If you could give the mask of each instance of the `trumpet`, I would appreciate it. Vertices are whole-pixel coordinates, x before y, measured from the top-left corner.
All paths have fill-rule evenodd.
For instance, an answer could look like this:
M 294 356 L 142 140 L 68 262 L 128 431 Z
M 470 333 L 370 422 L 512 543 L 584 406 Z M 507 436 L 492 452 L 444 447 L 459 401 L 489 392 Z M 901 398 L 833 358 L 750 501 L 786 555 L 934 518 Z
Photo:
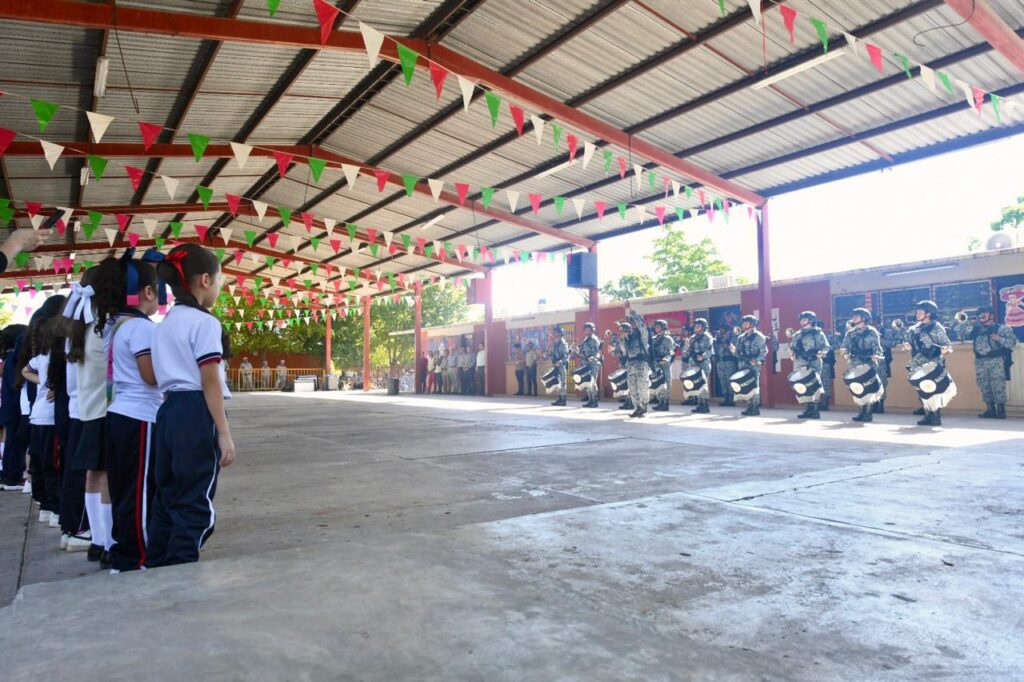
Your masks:
M 741 335 L 743 329 L 739 326 L 735 326 L 733 329 L 733 333 L 736 337 L 737 336 Z
M 898 317 L 897 319 L 893 320 L 891 324 L 891 328 L 896 331 L 902 331 L 904 327 L 904 321 Z
M 855 328 L 856 326 L 852 319 L 847 321 L 847 329 L 851 330 Z
M 962 324 L 966 323 L 969 318 L 966 310 L 961 310 L 954 315 L 954 319 L 957 323 Z
M 792 327 L 785 329 L 785 334 L 786 338 L 791 339 L 792 339 L 795 334 L 796 333 Z

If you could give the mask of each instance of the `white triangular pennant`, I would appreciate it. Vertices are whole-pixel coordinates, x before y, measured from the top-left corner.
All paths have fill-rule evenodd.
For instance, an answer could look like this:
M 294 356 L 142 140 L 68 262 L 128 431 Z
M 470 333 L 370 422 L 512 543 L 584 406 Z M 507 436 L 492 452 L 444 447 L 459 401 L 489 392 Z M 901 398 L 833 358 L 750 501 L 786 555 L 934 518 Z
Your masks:
M 384 39 L 384 35 L 372 27 L 362 22 L 359 22 L 359 29 L 362 35 L 369 63 L 369 68 L 376 66 L 378 60 L 381 47 Z
M 510 190 L 506 190 L 506 193 L 510 211 L 515 212 L 520 195 L 519 191 Z
M 230 239 L 234 229 L 225 227 L 219 229 L 219 233 L 225 245 L 227 245 L 230 243 Z
M 58 219 L 66 226 L 71 225 L 71 219 L 74 209 L 65 207 L 59 207 L 58 205 L 57 210 L 61 212 L 61 218 Z
M 755 25 L 761 26 L 762 16 L 762 9 L 761 4 L 762 0 L 748 0 L 748 2 Z
M 336 220 L 332 218 L 324 218 L 323 221 L 325 225 L 325 228 L 328 233 L 333 233 L 334 229 L 336 225 Z
M 244 169 L 253 148 L 252 146 L 235 142 L 231 142 L 230 144 L 237 165 L 239 169 Z
M 926 87 L 933 92 L 937 92 L 936 76 L 934 70 L 921 64 L 920 69 L 921 80 L 925 83 Z
M 671 183 L 674 198 L 678 199 L 681 188 L 681 183 L 673 179 Z
M 347 164 L 342 164 L 342 169 L 346 179 L 347 185 L 350 191 L 354 190 L 354 186 L 359 175 L 359 167 Z
M 579 198 L 575 198 L 572 200 L 576 212 L 579 219 L 582 220 L 583 214 L 583 210 L 585 206 L 586 200 Z
M 52 171 L 54 168 L 55 164 L 65 149 L 64 147 L 44 140 L 40 140 L 41 145 L 47 162 Z
M 857 57 L 862 56 L 858 51 L 858 47 L 859 39 L 848 32 L 844 32 L 843 34 L 849 48 L 850 54 Z
M 110 124 L 114 119 L 113 117 L 89 111 L 86 113 L 95 142 L 99 143 Z
M 167 175 L 161 175 L 161 178 L 164 184 L 170 199 L 175 199 L 175 197 L 179 183 L 177 179 Z
M 444 181 L 435 179 L 428 179 L 428 184 L 433 198 L 435 203 L 437 203 L 444 186 Z
M 647 210 L 645 206 L 640 204 L 634 205 L 634 209 L 640 224 L 643 225 L 646 219 Z
M 638 184 L 642 185 L 644 177 L 644 170 L 642 165 L 638 164 L 634 164 L 633 168 Z
M 457 76 L 458 83 L 463 99 L 464 110 L 468 111 L 475 89 L 475 84 L 462 76 Z
M 537 144 L 541 144 L 543 140 L 543 135 L 546 121 L 537 115 L 531 115 L 530 120 L 533 127 L 537 143 Z
M 975 104 L 974 95 L 972 87 L 967 83 L 958 79 L 954 82 L 963 92 L 967 103 L 970 108 L 974 110 Z
M 30 222 L 34 230 L 38 230 L 41 224 L 46 216 L 41 214 L 37 214 L 30 217 Z
M 386 248 L 390 248 L 394 236 L 393 232 L 387 231 L 382 231 L 382 234 Z
M 350 247 L 353 254 L 359 254 L 361 251 L 362 245 L 359 240 L 353 240 Z
M 256 200 L 252 200 L 253 206 L 257 213 L 258 218 L 261 223 L 263 222 L 266 212 L 268 208 L 268 204 L 264 202 Z
M 439 255 L 444 252 L 441 242 L 437 240 L 433 240 L 433 246 L 435 255 Z
M 144 229 L 148 238 L 151 239 L 157 226 L 157 220 L 152 218 L 144 218 L 143 221 Z
M 583 166 L 583 170 L 587 168 L 589 163 L 596 152 L 596 145 L 589 141 L 584 141 L 584 151 L 582 164 Z
M 112 248 L 117 234 L 117 230 L 112 228 L 104 228 L 109 244 Z

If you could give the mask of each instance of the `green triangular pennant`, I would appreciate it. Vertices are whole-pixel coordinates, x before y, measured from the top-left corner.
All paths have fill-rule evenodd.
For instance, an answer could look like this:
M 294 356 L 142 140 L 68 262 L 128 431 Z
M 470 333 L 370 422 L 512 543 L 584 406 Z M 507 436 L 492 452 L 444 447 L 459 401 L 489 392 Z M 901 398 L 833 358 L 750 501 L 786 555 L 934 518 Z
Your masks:
M 445 241 L 443 245 L 446 255 L 450 257 L 455 257 L 455 248 L 451 241 Z
M 280 219 L 283 226 L 287 227 L 290 223 L 292 215 L 292 210 L 287 208 L 282 207 L 278 207 L 278 211 L 280 215 Z
M 678 221 L 684 221 L 686 212 L 684 208 L 680 207 L 676 207 L 675 211 Z
M 434 255 L 434 249 L 432 245 L 426 245 L 424 249 L 424 255 L 428 258 L 432 258 Z
M 652 171 L 648 173 L 649 187 L 651 192 L 655 191 L 657 187 L 656 183 L 657 181 L 657 177 L 655 172 Z
M 530 253 L 525 251 L 521 251 L 519 256 L 520 263 L 525 263 L 529 262 L 530 258 Z
M 245 239 L 248 245 L 251 249 L 253 247 L 255 239 L 257 235 L 256 231 L 248 230 L 244 232 Z
M 266 0 L 267 7 L 270 17 L 273 17 L 277 10 L 280 4 L 281 0 Z
M 18 268 L 25 267 L 29 261 L 30 255 L 28 252 L 19 252 L 15 257 L 15 262 Z
M 485 187 L 481 189 L 481 204 L 485 210 L 489 208 L 495 192 L 495 188 L 491 187 Z
M 315 184 L 319 183 L 322 173 L 326 166 L 326 160 L 311 157 L 307 159 L 311 172 L 311 174 Z
M 410 85 L 414 74 L 417 61 L 419 56 L 418 53 L 401 44 L 396 42 L 396 47 L 400 61 L 406 85 Z
M 994 93 L 990 93 L 991 104 L 998 124 L 1002 124 L 1001 111 L 1001 104 L 1002 98 Z
M 321 238 L 311 237 L 310 239 L 310 243 L 315 253 L 316 252 L 321 242 Z
M 218 260 L 223 261 L 225 257 L 226 253 L 226 248 L 220 247 L 215 249 L 215 253 Z
M 617 203 L 617 207 L 620 217 L 620 219 L 625 220 L 626 216 L 627 203 Z
M 318 269 L 319 267 L 317 263 L 310 263 L 310 269 L 315 277 L 318 273 Z
M 899 53 L 895 53 L 895 56 L 900 60 L 903 69 L 908 79 L 911 79 L 913 76 L 911 69 L 911 63 L 907 57 Z
M 714 205 L 717 210 L 724 210 L 724 205 L 723 200 L 719 197 L 715 197 L 714 200 Z
M 347 232 L 350 240 L 354 240 L 356 235 L 357 230 L 357 226 L 355 224 L 347 223 L 346 226 Z
M 944 86 L 950 95 L 955 94 L 954 88 L 951 79 L 949 75 L 944 72 L 936 71 L 936 73 L 942 82 Z
M 154 239 L 155 245 L 158 250 L 163 248 L 166 242 L 166 240 L 162 237 L 159 236 Z
M 485 98 L 490 115 L 492 128 L 496 127 L 499 111 L 500 111 L 501 99 L 496 93 L 489 91 L 485 91 Z
M 402 174 L 402 180 L 406 191 L 407 197 L 411 197 L 420 178 L 413 174 Z
M 4 207 L 0 208 L 0 226 L 5 226 L 13 219 L 15 212 L 14 208 L 9 206 Z
M 183 223 L 179 221 L 173 221 L 169 223 L 173 237 L 179 238 L 183 228 Z
M 560 217 L 563 211 L 565 202 L 565 196 L 553 196 L 553 202 L 556 208 L 557 214 Z
M 823 47 L 824 53 L 828 53 L 829 39 L 827 26 L 824 21 L 816 18 L 810 18 L 810 21 L 815 28 L 819 39 L 821 42 Z
M 726 9 L 725 0 L 719 0 L 720 10 L 721 15 L 723 18 L 727 15 Z
M 380 245 L 375 242 L 374 243 L 370 245 L 370 250 L 373 257 L 377 257 L 378 250 L 379 246 Z
M 684 189 L 687 199 L 692 199 L 693 195 L 693 188 L 687 184 L 684 188 Z
M 98 226 L 94 224 L 83 224 L 82 229 L 86 239 L 91 239 L 94 233 Z
M 405 252 L 409 252 L 411 243 L 411 239 L 410 235 L 406 234 L 401 234 L 401 238 Z
M 102 178 L 108 163 L 107 159 L 98 156 L 88 155 L 87 159 L 90 168 L 94 176 L 98 180 Z
M 59 104 L 43 100 L 31 99 L 31 103 L 40 131 L 45 132 L 48 125 L 60 107 Z
M 213 188 L 202 186 L 196 186 L 195 190 L 200 198 L 205 210 L 209 210 L 209 206 L 213 193 Z
M 199 134 L 189 133 L 188 137 L 196 163 L 200 161 L 210 141 L 209 137 Z
M 559 149 L 560 145 L 561 136 L 563 131 L 563 127 L 553 123 L 552 122 L 553 143 L 555 151 Z
M 604 172 L 607 173 L 611 171 L 611 167 L 613 159 L 613 152 L 609 150 L 603 151 L 604 168 Z
M 272 256 L 266 256 L 265 261 L 267 266 L 271 268 L 273 267 L 276 261 L 276 259 Z

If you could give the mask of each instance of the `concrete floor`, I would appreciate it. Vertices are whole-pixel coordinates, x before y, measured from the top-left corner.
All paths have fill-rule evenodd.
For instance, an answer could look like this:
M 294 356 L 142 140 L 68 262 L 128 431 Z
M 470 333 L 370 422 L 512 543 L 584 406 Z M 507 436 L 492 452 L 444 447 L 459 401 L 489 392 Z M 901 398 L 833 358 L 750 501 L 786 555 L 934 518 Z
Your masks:
M 887 415 L 864 427 L 833 411 L 818 423 L 800 423 L 791 409 L 741 421 L 732 409 L 698 417 L 679 407 L 641 422 L 625 421 L 622 413 L 554 407 L 522 400 L 337 394 L 241 395 L 230 407 L 239 460 L 222 478 L 217 498 L 218 526 L 199 564 L 117 576 L 96 573 L 83 556 L 57 552 L 57 532 L 32 521 L 27 495 L 0 492 L 0 604 L 0 646 L 4 680 L 76 679 L 81 680 L 813 680 L 1022 679 L 1024 621 L 1024 439 L 1020 420 L 996 423 L 954 416 L 943 429 L 918 429 L 908 415 Z

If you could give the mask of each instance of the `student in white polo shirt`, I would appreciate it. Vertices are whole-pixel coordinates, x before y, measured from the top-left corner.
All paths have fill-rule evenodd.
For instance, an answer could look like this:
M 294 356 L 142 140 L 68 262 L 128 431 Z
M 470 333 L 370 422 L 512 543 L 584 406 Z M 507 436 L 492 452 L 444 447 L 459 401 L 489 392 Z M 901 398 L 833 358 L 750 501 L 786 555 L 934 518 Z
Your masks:
M 157 266 L 159 278 L 169 284 L 177 303 L 154 332 L 152 348 L 153 365 L 159 389 L 164 395 L 164 401 L 158 411 L 152 457 L 155 491 L 148 541 L 146 567 L 153 567 L 198 561 L 200 549 L 213 531 L 216 517 L 213 502 L 220 468 L 233 463 L 235 451 L 223 403 L 231 397 L 225 381 L 222 360 L 227 349 L 220 322 L 209 311 L 221 289 L 220 263 L 213 253 L 195 244 L 180 244 Z

